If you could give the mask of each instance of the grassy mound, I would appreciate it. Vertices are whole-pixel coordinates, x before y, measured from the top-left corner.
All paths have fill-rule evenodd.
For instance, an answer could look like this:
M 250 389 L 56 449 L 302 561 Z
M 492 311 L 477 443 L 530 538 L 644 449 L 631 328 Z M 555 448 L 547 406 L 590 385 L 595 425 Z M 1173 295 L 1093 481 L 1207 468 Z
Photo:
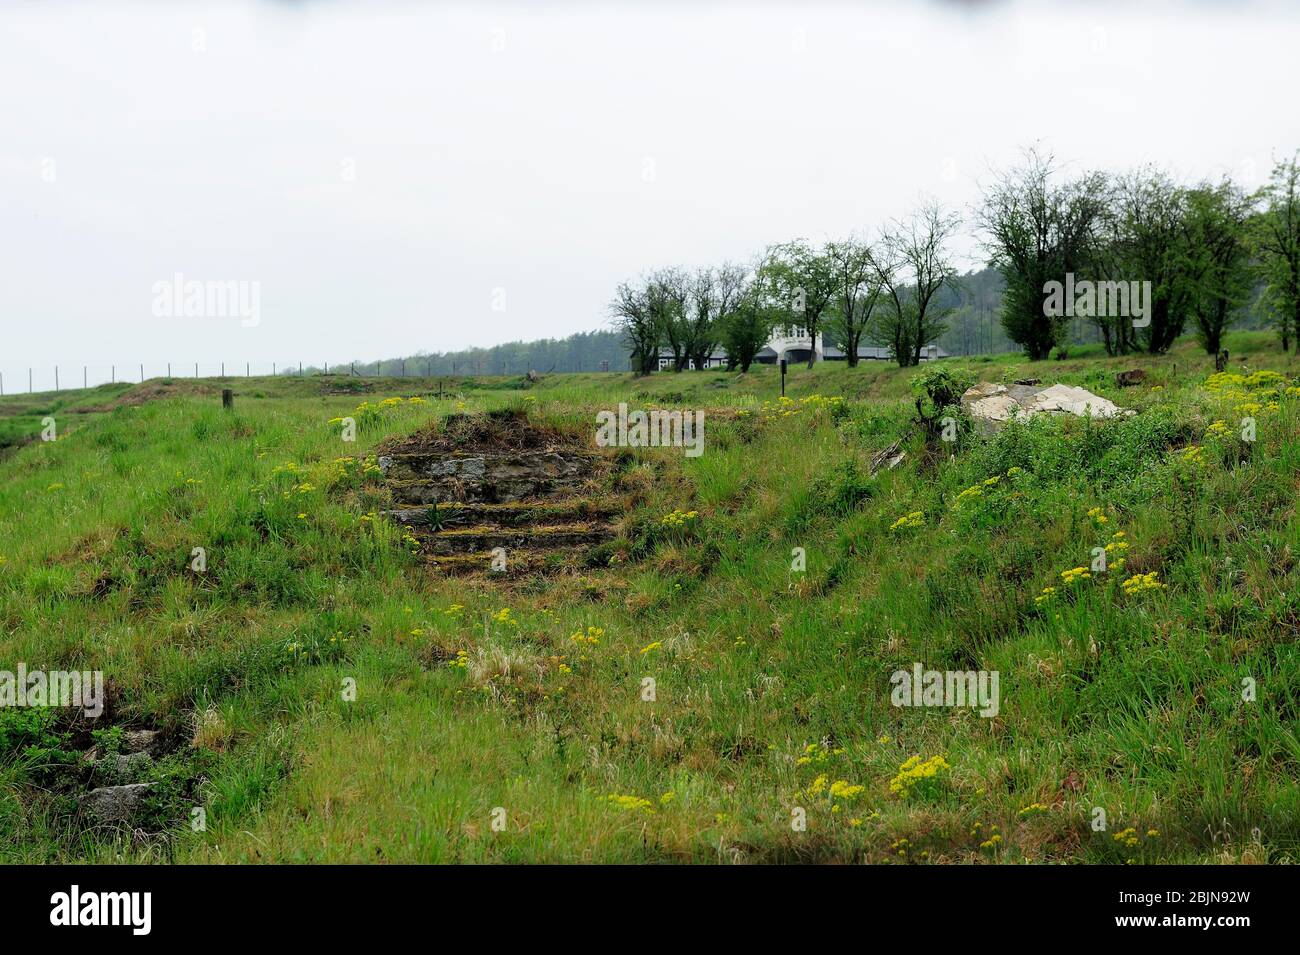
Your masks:
M 1126 420 L 1036 419 L 984 439 L 957 418 L 956 441 L 936 444 L 915 427 L 911 374 L 881 365 L 792 369 L 784 403 L 774 370 L 444 382 L 375 378 L 364 395 L 306 380 L 236 379 L 236 410 L 224 413 L 214 390 L 75 397 L 94 411 L 0 399 L 0 421 L 32 438 L 43 412 L 57 417 L 59 440 L 21 445 L 0 461 L 0 668 L 103 670 L 112 704 L 99 727 L 60 711 L 0 709 L 0 857 L 7 861 L 516 861 L 1231 862 L 1293 859 L 1300 834 L 1300 605 L 1296 576 L 1300 401 L 1295 368 L 1263 338 L 1240 334 L 1228 346 L 1239 361 L 1223 376 L 1189 346 L 1161 359 L 954 360 L 943 365 L 955 379 L 1076 383 L 1139 412 Z M 620 451 L 611 481 L 626 505 L 615 540 L 582 573 L 501 581 L 441 577 L 422 564 L 402 530 L 374 516 L 392 504 L 374 461 L 381 448 L 535 432 L 591 445 L 596 408 L 706 407 L 705 454 L 689 459 L 673 448 Z M 77 800 L 95 781 L 87 760 L 114 750 L 123 732 L 147 727 L 170 742 L 148 769 L 153 788 L 136 833 L 87 819 Z M 891 678 L 914 668 L 998 672 L 997 716 L 966 707 L 895 707 Z M 872 456 L 899 440 L 903 464 L 872 473 Z M 1140 388 L 1118 388 L 1113 373 L 1132 366 L 1149 372 Z M 341 441 L 341 418 L 357 420 L 357 441 Z

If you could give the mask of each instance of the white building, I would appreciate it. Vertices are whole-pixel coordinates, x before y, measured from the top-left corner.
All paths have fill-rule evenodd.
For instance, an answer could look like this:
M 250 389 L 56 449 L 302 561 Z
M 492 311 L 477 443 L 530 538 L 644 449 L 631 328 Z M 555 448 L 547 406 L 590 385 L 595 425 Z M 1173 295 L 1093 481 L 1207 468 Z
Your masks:
M 783 357 L 789 365 L 806 363 L 815 349 L 816 361 L 843 361 L 846 357 L 843 351 L 820 336 L 816 343 L 803 326 L 779 328 L 767 343 L 755 356 L 756 363 L 778 364 Z M 858 354 L 860 360 L 891 361 L 893 357 L 891 349 L 875 346 L 859 345 Z M 949 353 L 934 343 L 922 349 L 921 362 L 951 357 Z M 727 367 L 726 353 L 719 348 L 711 354 L 705 364 L 708 369 Z M 673 369 L 673 357 L 671 349 L 660 348 L 658 366 L 660 371 Z

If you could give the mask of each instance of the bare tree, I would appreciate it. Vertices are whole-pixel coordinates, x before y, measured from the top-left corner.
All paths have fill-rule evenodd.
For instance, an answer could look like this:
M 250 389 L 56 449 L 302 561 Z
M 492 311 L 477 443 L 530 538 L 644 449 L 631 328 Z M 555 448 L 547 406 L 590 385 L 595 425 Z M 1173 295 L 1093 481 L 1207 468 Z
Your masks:
M 937 292 L 956 279 L 956 269 L 945 247 L 962 221 L 956 213 L 947 213 L 937 201 L 926 201 L 905 220 L 896 220 L 882 237 L 883 253 L 876 259 L 879 280 L 888 297 L 888 306 L 871 328 L 872 339 L 891 350 L 900 367 L 919 365 L 923 348 L 941 335 L 946 329 L 947 310 L 938 310 L 935 303 Z
M 689 360 L 689 351 L 694 341 L 695 329 L 688 313 L 691 285 L 689 276 L 679 268 L 663 268 L 652 273 L 647 284 L 647 303 L 652 316 L 662 329 L 663 338 L 672 352 L 674 372 L 683 370 Z
M 1106 202 L 1107 183 L 1105 177 L 1093 172 L 1058 185 L 1053 156 L 1027 149 L 1024 165 L 1001 174 L 986 192 L 977 217 L 991 264 L 1001 272 L 1006 283 L 1002 304 L 1002 324 L 1009 338 L 1020 345 L 1031 360 L 1045 359 L 1064 333 L 1066 319 L 1050 316 L 1044 306 L 1044 284 L 1049 281 L 1062 281 L 1067 272 L 1086 273 L 1096 250 L 1100 225 Z
M 614 299 L 609 308 L 613 326 L 625 335 L 631 355 L 631 367 L 637 374 L 648 375 L 657 368 L 658 350 L 663 337 L 663 329 L 651 308 L 647 286 L 624 282 L 617 287 Z
M 689 287 L 688 314 L 684 317 L 687 324 L 685 339 L 688 360 L 701 370 L 705 367 L 708 359 L 720 342 L 726 317 L 735 309 L 745 286 L 746 272 L 743 266 L 726 263 L 718 268 L 700 268 L 692 278 Z

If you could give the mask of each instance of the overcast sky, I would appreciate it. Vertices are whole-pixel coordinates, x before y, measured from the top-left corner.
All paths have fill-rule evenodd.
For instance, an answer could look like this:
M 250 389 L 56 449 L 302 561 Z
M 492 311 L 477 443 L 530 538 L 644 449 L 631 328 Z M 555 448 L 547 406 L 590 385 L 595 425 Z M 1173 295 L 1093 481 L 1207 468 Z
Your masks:
M 1036 140 L 1079 167 L 1118 169 L 1151 159 L 1187 179 L 1229 172 L 1250 188 L 1266 177 L 1273 157 L 1300 147 L 1297 69 L 1300 23 L 1294 4 L 985 3 L 566 3 L 490 4 L 335 2 L 96 3 L 0 4 L 0 356 L 5 393 L 26 389 L 29 364 L 38 390 L 51 386 L 56 362 L 66 384 L 106 379 L 111 361 L 128 377 L 162 374 L 169 360 L 177 373 L 288 363 L 361 359 L 547 337 L 603 327 L 613 286 L 649 267 L 744 260 L 770 242 L 871 230 L 929 194 L 966 213 L 990 174 Z M 154 285 L 180 273 L 186 281 L 258 283 L 258 318 L 164 314 Z M 979 264 L 972 238 L 957 247 L 963 266 Z

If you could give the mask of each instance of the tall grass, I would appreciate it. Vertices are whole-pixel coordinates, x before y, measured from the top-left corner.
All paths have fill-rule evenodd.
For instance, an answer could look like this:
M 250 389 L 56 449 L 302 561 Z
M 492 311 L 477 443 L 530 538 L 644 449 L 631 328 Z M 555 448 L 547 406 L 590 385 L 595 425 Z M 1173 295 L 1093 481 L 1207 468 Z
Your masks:
M 0 711 L 0 856 L 10 861 L 100 860 L 177 861 L 1230 861 L 1294 857 L 1300 825 L 1300 774 L 1295 395 L 1258 414 L 1258 440 L 1246 449 L 1235 436 L 1237 401 L 1205 388 L 1208 361 L 1186 348 L 1159 360 L 953 361 L 969 379 L 1034 376 L 1084 385 L 1140 412 L 1123 422 L 1037 421 L 933 451 L 912 431 L 909 374 L 881 365 L 795 369 L 786 383 L 797 413 L 778 414 L 775 372 L 450 381 L 378 380 L 369 394 L 328 394 L 311 378 L 241 381 L 233 414 L 199 386 L 93 413 L 60 413 L 58 441 L 25 444 L 0 461 L 0 668 L 101 669 L 111 683 L 111 724 L 162 728 L 180 743 L 158 766 L 153 839 L 92 826 L 75 811 L 86 782 L 75 725 L 19 726 L 15 711 Z M 509 407 L 578 433 L 619 402 L 708 408 L 705 455 L 692 460 L 671 449 L 635 450 L 608 490 L 627 502 L 612 565 L 545 580 L 443 579 L 430 572 L 389 524 L 367 517 L 387 504 L 387 491 L 362 465 L 381 440 L 431 425 L 447 414 Z M 890 705 L 890 674 L 920 661 L 926 668 L 999 671 L 1000 714 Z M 1067 585 L 1060 577 L 1119 532 L 1126 565 Z M 343 444 L 335 418 L 357 414 L 358 401 L 424 395 L 362 420 L 356 444 Z M 1254 368 L 1295 371 L 1258 336 L 1228 345 Z M 901 794 L 889 785 L 913 755 L 949 766 Z M 870 474 L 870 453 L 901 438 L 909 456 L 898 469 Z M 1112 372 L 1139 363 L 1151 372 L 1142 389 L 1118 389 Z M 1148 572 L 1162 585 L 1129 595 L 1121 581 Z M 684 528 L 661 523 L 674 508 L 699 512 Z M 799 401 L 811 394 L 844 396 L 842 406 Z M 191 570 L 194 547 L 206 550 L 206 571 Z M 1217 419 L 1233 426 L 1228 437 L 1206 436 Z M 206 811 L 205 831 L 190 826 L 194 806 Z M 33 423 L 30 404 L 5 420 Z

